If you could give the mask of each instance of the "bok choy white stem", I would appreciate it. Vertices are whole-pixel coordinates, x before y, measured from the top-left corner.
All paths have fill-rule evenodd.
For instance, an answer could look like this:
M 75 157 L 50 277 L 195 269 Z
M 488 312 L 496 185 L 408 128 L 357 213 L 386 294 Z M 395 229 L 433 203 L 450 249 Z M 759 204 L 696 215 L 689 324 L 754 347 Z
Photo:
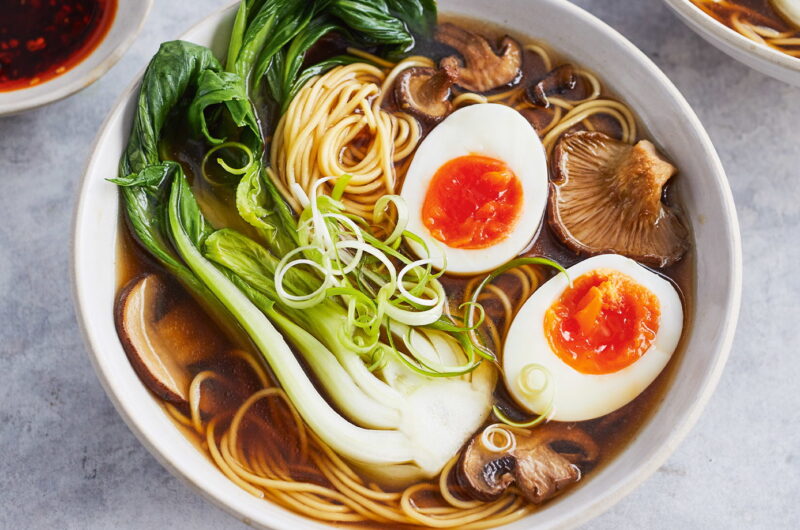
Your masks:
M 328 404 L 310 380 L 283 337 L 259 308 L 250 301 L 225 274 L 204 257 L 197 246 L 204 239 L 202 235 L 205 223 L 184 176 L 180 175 L 173 183 L 169 201 L 168 216 L 169 229 L 177 251 L 186 264 L 230 312 L 254 342 L 266 359 L 293 404 L 305 421 L 321 439 L 339 454 L 362 463 L 377 464 L 389 464 L 413 461 L 413 451 L 407 438 L 401 432 L 364 429 L 356 426 L 346 420 Z

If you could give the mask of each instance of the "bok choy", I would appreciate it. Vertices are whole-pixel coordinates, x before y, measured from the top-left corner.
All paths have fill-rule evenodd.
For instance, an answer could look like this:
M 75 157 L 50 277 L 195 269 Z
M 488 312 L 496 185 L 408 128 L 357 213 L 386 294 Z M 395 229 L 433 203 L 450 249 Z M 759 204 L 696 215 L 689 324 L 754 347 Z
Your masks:
M 435 21 L 435 5 L 429 0 L 244 0 L 236 16 L 225 67 L 206 48 L 179 41 L 163 44 L 145 72 L 128 145 L 115 183 L 120 186 L 125 216 L 134 238 L 232 334 L 245 334 L 258 350 L 294 406 L 311 429 L 336 452 L 373 473 L 398 481 L 436 474 L 486 418 L 491 410 L 495 373 L 491 364 L 480 362 L 487 355 L 472 341 L 472 329 L 444 314 L 444 292 L 427 260 L 411 260 L 398 249 L 402 237 L 415 237 L 403 231 L 402 222 L 383 240 L 375 236 L 357 220 L 342 214 L 336 188 L 331 196 L 310 197 L 307 210 L 297 219 L 280 196 L 262 161 L 266 141 L 253 104 L 269 94 L 278 110 L 291 98 L 299 83 L 329 67 L 352 59 L 338 58 L 305 66 L 306 53 L 321 37 L 334 30 L 357 42 L 396 52 L 409 49 L 414 43 L 412 32 L 428 32 Z M 248 155 L 246 163 L 237 169 L 221 163 L 237 180 L 235 199 L 237 214 L 256 230 L 248 236 L 223 227 L 209 225 L 181 165 L 162 157 L 159 147 L 167 127 L 182 127 L 204 143 L 211 159 L 222 146 L 234 145 Z

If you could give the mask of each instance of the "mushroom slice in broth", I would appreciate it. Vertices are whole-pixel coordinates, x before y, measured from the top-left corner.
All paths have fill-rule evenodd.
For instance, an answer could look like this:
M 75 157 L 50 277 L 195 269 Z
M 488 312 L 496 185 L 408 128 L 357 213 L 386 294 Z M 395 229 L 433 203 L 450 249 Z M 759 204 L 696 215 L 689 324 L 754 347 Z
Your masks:
M 146 274 L 131 281 L 121 292 L 115 306 L 115 323 L 124 349 L 135 371 L 150 390 L 160 397 L 175 404 L 184 405 L 188 403 L 188 392 L 193 375 L 189 367 L 210 359 L 222 344 L 208 319 L 197 321 L 203 317 L 189 307 L 190 301 L 175 301 L 170 294 L 170 286 L 158 274 Z M 198 325 L 186 326 L 188 320 Z
M 559 95 L 575 88 L 577 84 L 577 78 L 574 67 L 570 64 L 564 64 L 553 69 L 540 80 L 528 88 L 527 94 L 533 104 L 541 107 L 550 108 L 550 103 L 547 96 Z
M 588 466 L 595 462 L 599 455 L 599 449 L 593 438 L 580 428 L 562 423 L 550 423 L 530 431 L 494 426 L 487 427 L 486 431 L 474 437 L 463 452 L 457 470 L 458 482 L 472 498 L 488 501 L 496 499 L 513 483 L 531 503 L 540 504 L 557 495 L 569 485 L 579 481 L 582 473 L 580 466 Z M 498 433 L 511 442 L 498 445 L 486 439 Z
M 522 47 L 516 40 L 508 36 L 504 37 L 500 43 L 500 53 L 495 52 L 490 42 L 484 37 L 451 23 L 439 24 L 436 36 L 436 40 L 457 50 L 463 58 L 463 66 L 461 59 L 456 56 L 445 57 L 440 64 L 443 68 L 457 68 L 459 72 L 458 86 L 474 92 L 486 92 L 518 82 L 522 75 Z
M 395 83 L 395 98 L 400 109 L 413 115 L 423 121 L 431 123 L 439 122 L 452 112 L 453 106 L 450 100 L 452 85 L 456 83 L 459 73 L 457 65 L 445 65 L 438 70 L 425 67 L 412 67 L 402 72 Z
M 579 131 L 565 135 L 556 146 L 553 160 L 555 179 L 551 184 L 548 217 L 551 226 L 563 243 L 576 252 L 591 255 L 606 253 L 620 254 L 654 267 L 665 267 L 680 260 L 689 247 L 688 230 L 685 223 L 677 211 L 663 202 L 664 188 L 677 169 L 660 155 L 653 144 L 644 139 L 633 146 L 598 132 Z

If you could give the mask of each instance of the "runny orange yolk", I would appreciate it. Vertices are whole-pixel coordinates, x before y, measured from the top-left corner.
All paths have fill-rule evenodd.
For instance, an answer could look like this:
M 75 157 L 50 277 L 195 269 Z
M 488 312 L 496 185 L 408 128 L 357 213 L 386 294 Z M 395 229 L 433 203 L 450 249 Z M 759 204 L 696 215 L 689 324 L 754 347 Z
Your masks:
M 470 155 L 450 160 L 438 169 L 431 181 L 422 208 L 422 222 L 433 237 L 452 248 L 475 249 L 487 248 L 505 239 L 514 228 L 520 216 L 523 202 L 523 192 L 520 180 L 506 163 L 486 156 Z
M 586 374 L 607 374 L 616 372 L 632 364 L 647 352 L 655 340 L 659 325 L 660 307 L 658 299 L 651 291 L 623 273 L 611 270 L 595 270 L 579 277 L 545 313 L 544 330 L 552 351 L 563 361 L 577 371 Z

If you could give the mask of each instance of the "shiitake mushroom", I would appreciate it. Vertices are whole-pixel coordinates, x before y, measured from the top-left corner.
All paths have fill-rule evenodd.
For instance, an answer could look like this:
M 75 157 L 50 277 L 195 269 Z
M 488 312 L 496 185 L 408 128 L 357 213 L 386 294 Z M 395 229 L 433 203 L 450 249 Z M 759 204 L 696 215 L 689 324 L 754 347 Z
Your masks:
M 458 66 L 452 65 L 445 65 L 439 69 L 423 67 L 414 67 L 404 70 L 398 77 L 395 83 L 395 99 L 399 108 L 425 122 L 436 123 L 442 120 L 453 111 L 453 107 L 450 98 L 452 85 L 457 81 L 459 74 Z
M 451 23 L 443 23 L 438 26 L 435 38 L 440 42 L 455 49 L 462 56 L 448 56 L 440 61 L 441 68 L 456 68 L 459 73 L 457 84 L 466 90 L 480 93 L 489 91 L 518 82 L 522 75 L 523 50 L 521 44 L 507 35 L 500 41 L 499 52 L 496 52 L 491 43 L 484 37 Z
M 125 352 L 135 371 L 147 388 L 166 401 L 179 405 L 185 405 L 188 401 L 188 392 L 193 375 L 188 367 L 209 360 L 222 345 L 209 320 L 191 311 L 187 303 L 176 303 L 170 293 L 171 286 L 158 275 L 150 273 L 135 278 L 119 293 L 114 312 L 116 328 Z M 194 325 L 187 327 L 186 321 L 191 321 Z
M 508 436 L 514 436 L 514 444 L 506 450 L 497 451 L 484 445 L 482 434 L 476 435 L 463 451 L 456 469 L 456 477 L 460 485 L 471 498 L 488 502 L 499 498 L 508 487 L 514 484 L 531 503 L 540 504 L 557 495 L 569 485 L 581 479 L 581 466 L 591 465 L 599 457 L 599 449 L 592 437 L 578 427 L 562 423 L 549 423 L 527 433 L 516 431 Z
M 570 64 L 564 64 L 555 68 L 549 72 L 542 78 L 528 88 L 527 94 L 532 103 L 540 107 L 549 108 L 550 104 L 548 97 L 550 96 L 563 94 L 575 88 L 577 84 L 577 78 L 574 67 Z

